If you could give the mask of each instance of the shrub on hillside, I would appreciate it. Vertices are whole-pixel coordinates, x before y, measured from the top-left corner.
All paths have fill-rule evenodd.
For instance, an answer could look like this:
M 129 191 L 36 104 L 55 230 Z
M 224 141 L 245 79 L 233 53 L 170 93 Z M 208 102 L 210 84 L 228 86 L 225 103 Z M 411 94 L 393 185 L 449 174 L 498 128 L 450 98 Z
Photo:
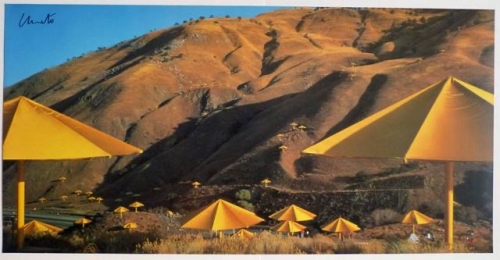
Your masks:
M 382 225 L 397 223 L 401 221 L 402 217 L 402 215 L 395 211 L 391 209 L 376 209 L 371 213 L 372 219 L 374 223 L 373 224 L 377 226 Z

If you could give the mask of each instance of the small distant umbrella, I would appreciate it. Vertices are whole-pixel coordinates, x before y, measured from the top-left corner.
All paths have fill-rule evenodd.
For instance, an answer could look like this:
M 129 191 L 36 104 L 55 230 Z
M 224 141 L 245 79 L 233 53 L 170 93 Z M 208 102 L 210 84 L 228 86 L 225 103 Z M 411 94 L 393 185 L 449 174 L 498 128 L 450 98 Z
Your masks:
M 69 196 L 63 195 L 60 197 L 63 201 L 67 201 L 66 200 L 68 197 Z
M 130 191 L 129 191 L 125 193 L 125 195 L 130 196 L 132 196 L 134 193 Z
M 297 128 L 301 130 L 301 131 L 305 131 L 306 128 L 307 130 L 307 127 L 303 125 L 301 125 Z
M 246 239 L 248 238 L 252 238 L 254 235 L 255 234 L 245 229 L 243 229 L 239 230 L 236 234 L 233 235 L 235 236 Z
M 99 204 L 103 199 L 102 197 L 97 197 L 96 200 Z
M 263 180 L 260 182 L 265 185 L 263 186 L 266 187 L 267 187 L 269 183 L 270 185 L 271 181 L 267 178 Z
M 85 195 L 90 196 L 94 193 L 90 191 L 86 191 L 88 192 L 85 192 Z
M 41 203 L 45 203 L 43 202 L 46 201 L 46 198 L 44 197 L 42 197 L 38 199 Z
M 412 224 L 413 226 L 413 233 L 415 233 L 415 225 L 426 224 L 430 223 L 434 220 L 433 219 L 415 210 L 411 210 L 410 212 L 406 214 L 402 221 L 402 223 L 407 224 Z
M 124 201 L 120 198 L 118 198 L 113 201 L 117 202 L 121 202 Z
M 75 190 L 74 193 L 75 194 L 78 196 L 83 192 L 80 190 Z
M 92 196 L 87 199 L 92 202 L 96 200 L 96 198 Z
M 306 228 L 306 227 L 300 224 L 293 221 L 288 221 L 288 220 L 279 223 L 271 228 L 271 230 L 272 230 L 284 233 L 291 233 L 300 232 Z
M 295 129 L 298 125 L 298 123 L 294 122 L 293 122 L 289 124 L 291 125 L 289 126 L 292 126 L 292 129 Z
M 192 184 L 194 188 L 197 188 L 202 184 L 196 181 L 192 183 Z
M 130 210 L 122 206 L 120 206 L 114 210 L 115 213 L 119 213 L 120 214 L 120 218 L 122 218 L 122 213 L 127 212 Z
M 130 222 L 128 223 L 127 223 L 124 225 L 123 226 L 124 229 L 129 229 L 130 232 L 133 228 L 134 229 L 138 228 L 138 224 L 134 222 Z
M 58 179 L 60 180 L 58 181 L 65 182 L 66 178 L 66 177 L 63 176 Z
M 92 221 L 88 219 L 84 218 L 82 218 L 77 220 L 73 223 L 80 225 L 82 225 L 82 229 L 83 228 L 86 226 L 84 225 L 92 222 Z
M 284 134 L 280 133 L 276 135 L 276 137 L 281 138 L 285 136 Z
M 285 220 L 294 221 L 305 221 L 314 219 L 316 216 L 316 214 L 310 212 L 297 206 L 292 204 L 292 205 L 281 210 L 269 216 L 271 218 L 280 221 L 287 221 Z
M 139 207 L 143 207 L 145 205 L 139 202 L 136 201 L 134 202 L 128 206 L 134 208 L 135 208 L 135 212 L 137 212 L 137 208 Z
M 62 231 L 62 229 L 43 222 L 36 220 L 32 220 L 24 225 L 22 228 L 24 232 L 22 233 L 27 236 L 34 235 L 42 233 L 45 233 L 56 234 Z
M 168 209 L 167 214 L 169 217 L 173 217 L 175 213 L 173 211 L 169 210 Z
M 140 194 L 133 194 L 132 197 L 140 197 L 142 195 Z
M 284 151 L 288 149 L 288 147 L 284 145 L 282 145 L 278 148 L 282 151 Z
M 161 188 L 160 187 L 156 187 L 153 189 L 156 193 L 157 192 L 161 191 Z
M 339 238 L 342 238 L 342 233 L 350 232 L 359 231 L 360 229 L 357 225 L 347 220 L 340 217 L 333 221 L 323 226 L 321 230 L 329 232 L 339 233 Z

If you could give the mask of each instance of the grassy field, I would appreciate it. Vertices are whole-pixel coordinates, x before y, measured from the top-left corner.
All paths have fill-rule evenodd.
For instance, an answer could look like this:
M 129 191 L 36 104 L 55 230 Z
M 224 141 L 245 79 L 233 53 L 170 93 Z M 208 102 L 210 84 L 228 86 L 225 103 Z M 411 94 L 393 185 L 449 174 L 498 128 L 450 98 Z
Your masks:
M 429 243 L 424 241 L 416 244 L 400 239 L 374 239 L 362 242 L 348 239 L 342 243 L 333 237 L 319 234 L 312 237 L 304 238 L 275 234 L 265 231 L 247 239 L 230 236 L 225 236 L 221 238 L 205 238 L 201 233 L 195 234 L 173 234 L 165 237 L 161 237 L 153 231 L 146 233 L 124 231 L 116 232 L 91 232 L 79 230 L 74 230 L 70 233 L 54 236 L 46 234 L 26 239 L 25 244 L 26 252 L 50 252 L 73 253 L 97 253 L 160 254 L 391 254 L 414 253 L 451 253 L 442 242 Z M 10 230 L 3 228 L 3 252 L 15 252 L 14 237 Z M 459 241 L 455 245 L 453 252 L 462 253 L 474 252 L 473 249 L 467 247 L 464 243 Z

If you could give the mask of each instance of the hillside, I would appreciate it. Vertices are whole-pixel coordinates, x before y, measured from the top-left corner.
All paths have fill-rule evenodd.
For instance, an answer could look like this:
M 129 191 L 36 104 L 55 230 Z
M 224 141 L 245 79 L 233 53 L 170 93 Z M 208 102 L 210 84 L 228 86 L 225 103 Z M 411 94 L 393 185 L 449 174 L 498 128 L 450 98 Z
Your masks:
M 299 154 L 304 148 L 366 117 L 409 95 L 449 76 L 456 77 L 493 93 L 494 12 L 478 10 L 419 10 L 397 9 L 298 8 L 265 13 L 251 19 L 227 18 L 200 19 L 174 27 L 158 30 L 76 58 L 59 66 L 42 71 L 4 90 L 5 100 L 24 95 L 145 150 L 142 155 L 72 161 L 28 162 L 26 166 L 27 201 L 34 201 L 43 196 L 55 200 L 78 189 L 102 195 L 107 204 L 129 192 L 139 194 L 153 206 L 179 205 L 181 200 L 173 192 L 185 190 L 184 182 L 196 180 L 205 185 L 253 185 L 268 177 L 278 189 L 294 192 L 366 189 L 365 181 L 392 181 L 391 188 L 424 189 L 434 192 L 425 181 L 429 174 L 441 179 L 442 166 L 422 161 L 409 166 L 398 160 L 356 160 L 324 158 Z M 4 162 L 3 185 L 3 204 L 14 204 L 15 180 L 14 163 Z M 456 168 L 459 182 L 471 171 L 492 172 L 492 165 L 460 164 Z M 383 175 L 388 169 L 417 179 L 405 186 L 391 174 Z M 171 192 L 153 193 L 155 187 Z M 62 176 L 68 179 L 64 182 L 56 181 Z M 306 126 L 301 129 L 291 123 Z

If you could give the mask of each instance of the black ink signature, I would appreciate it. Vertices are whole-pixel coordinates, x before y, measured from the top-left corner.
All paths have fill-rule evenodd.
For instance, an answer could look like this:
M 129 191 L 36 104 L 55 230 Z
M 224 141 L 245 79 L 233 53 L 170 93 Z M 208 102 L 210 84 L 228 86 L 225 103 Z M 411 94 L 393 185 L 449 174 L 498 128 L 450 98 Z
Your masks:
M 48 14 L 47 15 L 44 20 L 33 20 L 29 14 L 26 18 L 25 15 L 24 13 L 23 13 L 19 21 L 19 27 L 23 27 L 25 25 L 44 24 L 53 24 L 54 22 L 53 16 L 57 14 L 56 13 Z

